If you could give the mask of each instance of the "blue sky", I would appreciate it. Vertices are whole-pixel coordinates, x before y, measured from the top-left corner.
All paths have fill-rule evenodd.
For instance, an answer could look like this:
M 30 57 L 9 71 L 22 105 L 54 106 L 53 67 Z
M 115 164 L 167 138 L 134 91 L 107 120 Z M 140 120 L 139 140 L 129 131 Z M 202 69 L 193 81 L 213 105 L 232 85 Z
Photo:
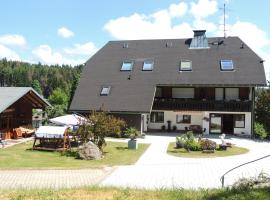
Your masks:
M 75 0 L 2 0 L 0 16 L 1 20 L 0 37 L 0 58 L 6 57 L 12 60 L 20 60 L 34 63 L 39 62 L 49 64 L 64 63 L 73 65 L 83 63 L 109 40 L 163 38 L 183 38 L 192 37 L 192 29 L 207 29 L 207 36 L 222 36 L 223 13 L 221 9 L 225 1 L 228 8 L 226 18 L 227 36 L 238 36 L 242 39 L 265 60 L 266 72 L 270 72 L 270 37 L 270 14 L 269 10 L 270 5 L 270 1 L 264 0 L 256 1 L 234 0 L 195 0 L 191 1 L 171 0 L 143 0 L 116 0 L 118 1 L 101 0 L 97 1 Z

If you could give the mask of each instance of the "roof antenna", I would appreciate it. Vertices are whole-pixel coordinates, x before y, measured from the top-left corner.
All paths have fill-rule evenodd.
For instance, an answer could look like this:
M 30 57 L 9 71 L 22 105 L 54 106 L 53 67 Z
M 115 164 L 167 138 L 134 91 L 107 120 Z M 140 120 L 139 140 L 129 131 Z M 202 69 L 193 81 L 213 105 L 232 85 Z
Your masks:
M 223 9 L 223 24 L 224 38 L 226 38 L 226 5 L 224 2 Z

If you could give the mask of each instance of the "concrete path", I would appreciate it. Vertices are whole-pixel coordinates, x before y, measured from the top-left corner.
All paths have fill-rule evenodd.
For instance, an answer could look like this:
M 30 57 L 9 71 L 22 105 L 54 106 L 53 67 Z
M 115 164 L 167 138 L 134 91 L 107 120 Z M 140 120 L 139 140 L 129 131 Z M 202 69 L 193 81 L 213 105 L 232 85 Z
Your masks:
M 85 186 L 96 185 L 100 183 L 106 176 L 112 172 L 113 168 L 106 168 L 102 169 L 93 169 L 71 170 L 4 170 L 0 171 L 0 189 L 5 189 L 24 188 L 28 189 L 33 188 L 52 188 L 56 189 L 61 188 L 81 187 Z
M 0 143 L 0 149 L 2 148 L 6 148 L 19 144 L 24 143 L 28 141 L 30 141 L 34 139 L 33 137 L 28 137 L 30 138 L 26 138 L 12 139 L 2 140 L 2 143 Z
M 153 136 L 146 136 L 146 139 L 138 141 L 145 143 L 149 142 L 151 145 L 141 158 L 137 162 L 135 165 L 129 166 L 120 166 L 107 178 L 100 184 L 103 186 L 110 186 L 143 188 L 147 189 L 166 188 L 214 188 L 221 187 L 220 177 L 228 170 L 240 164 L 256 159 L 265 155 L 270 154 L 270 142 L 257 142 L 247 139 L 232 138 L 225 141 L 250 149 L 250 152 L 246 154 L 236 156 L 213 158 L 183 158 L 171 156 L 166 153 L 169 142 L 175 141 L 175 137 Z M 225 184 L 230 185 L 241 177 L 248 177 L 257 175 L 262 171 L 266 172 L 270 174 L 270 158 L 246 166 L 234 171 L 225 177 Z M 220 143 L 220 139 L 213 139 L 219 143 Z

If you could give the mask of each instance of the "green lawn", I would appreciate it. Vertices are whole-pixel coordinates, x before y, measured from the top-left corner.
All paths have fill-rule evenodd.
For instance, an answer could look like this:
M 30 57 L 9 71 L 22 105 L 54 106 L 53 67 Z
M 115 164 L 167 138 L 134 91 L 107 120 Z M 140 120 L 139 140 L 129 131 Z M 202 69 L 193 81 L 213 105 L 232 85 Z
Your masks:
M 234 146 L 231 148 L 227 148 L 227 150 L 225 151 L 221 151 L 217 150 L 213 153 L 202 153 L 202 151 L 193 151 L 187 152 L 184 148 L 176 149 L 175 146 L 175 142 L 171 142 L 168 147 L 167 152 L 169 154 L 175 156 L 181 157 L 200 158 L 219 157 L 221 157 L 230 156 L 243 154 L 248 152 L 249 150 L 245 148 Z
M 58 152 L 52 152 L 32 150 L 31 149 L 33 141 L 17 145 L 4 149 L 0 149 L 0 169 L 60 169 L 87 168 L 96 168 L 105 166 L 124 165 L 129 165 L 135 163 L 146 149 L 150 145 L 146 144 L 139 144 L 138 150 L 131 150 L 127 149 L 127 143 L 115 142 L 107 142 L 107 145 L 104 150 L 105 154 L 104 158 L 100 160 L 91 160 L 89 161 L 76 159 L 73 157 L 69 157 Z
M 94 200 L 159 200 L 228 200 L 226 199 L 235 200 L 269 200 L 270 192 L 270 188 L 252 189 L 241 190 L 241 189 L 234 190 L 228 189 L 195 190 L 185 190 L 181 189 L 167 190 L 156 190 L 154 191 L 130 189 L 104 188 L 96 187 L 91 187 L 87 188 L 66 189 L 56 190 L 43 189 L 27 190 L 10 190 L 0 191 L 0 200 L 6 200 L 10 199 L 15 200 L 37 199 L 48 200 L 76 200 L 78 199 L 85 200 L 89 199 Z

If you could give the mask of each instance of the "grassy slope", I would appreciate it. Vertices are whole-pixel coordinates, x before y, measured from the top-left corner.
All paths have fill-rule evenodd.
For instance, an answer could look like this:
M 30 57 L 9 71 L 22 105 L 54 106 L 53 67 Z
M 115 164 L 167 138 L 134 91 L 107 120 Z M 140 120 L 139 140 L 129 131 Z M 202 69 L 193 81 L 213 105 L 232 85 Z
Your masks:
M 171 155 L 181 157 L 199 158 L 216 157 L 222 157 L 227 156 L 238 155 L 243 154 L 248 152 L 249 150 L 245 148 L 235 146 L 231 148 L 227 148 L 227 150 L 225 151 L 215 151 L 215 153 L 202 153 L 202 151 L 192 151 L 188 152 L 184 149 L 183 148 L 179 149 L 174 148 L 175 146 L 175 142 L 171 142 L 168 147 L 167 152 Z
M 15 199 L 21 200 L 28 199 L 42 199 L 47 200 L 51 199 L 58 200 L 58 199 L 65 200 L 75 200 L 79 199 L 82 200 L 86 199 L 101 200 L 107 199 L 108 200 L 223 200 L 227 199 L 244 200 L 269 200 L 270 194 L 270 188 L 247 190 L 235 190 L 237 191 L 223 189 L 205 190 L 199 190 L 195 191 L 178 189 L 180 190 L 159 190 L 155 191 L 139 190 L 125 189 L 107 188 L 92 187 L 88 188 L 68 189 L 56 190 L 40 189 L 34 190 L 30 190 L 0 191 L 0 200 Z
M 136 162 L 149 145 L 143 144 L 139 144 L 138 150 L 131 150 L 127 149 L 127 144 L 118 142 L 108 142 L 104 150 L 105 156 L 102 160 L 88 161 L 75 159 L 74 157 L 70 157 L 64 156 L 57 152 L 35 151 L 31 150 L 32 144 L 34 142 L 28 142 L 28 143 L 16 145 L 12 147 L 4 149 L 0 149 L 0 169 L 45 169 L 78 168 L 91 168 L 107 166 L 122 165 L 127 165 L 132 164 Z

